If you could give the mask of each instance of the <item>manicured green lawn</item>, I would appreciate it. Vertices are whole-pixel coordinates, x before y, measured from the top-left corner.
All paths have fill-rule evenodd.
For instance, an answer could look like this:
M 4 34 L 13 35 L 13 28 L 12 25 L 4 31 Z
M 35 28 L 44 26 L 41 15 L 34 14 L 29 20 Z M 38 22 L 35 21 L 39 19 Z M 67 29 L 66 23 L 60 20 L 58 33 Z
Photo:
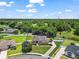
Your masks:
M 79 44 L 79 42 L 78 41 L 70 40 L 66 39 L 63 43 L 62 45 L 65 46 L 67 46 L 71 44 L 72 43 Z
M 41 45 L 37 46 L 33 45 L 32 48 L 32 52 L 35 53 L 39 53 L 43 54 L 47 52 L 49 50 L 50 46 L 46 45 L 48 46 L 42 45 L 44 46 Z
M 67 57 L 63 55 L 63 57 L 62 55 L 60 59 L 69 59 Z
M 62 32 L 61 36 L 63 36 L 68 39 L 71 40 L 78 41 L 79 43 L 79 36 L 74 35 L 73 32 L 75 30 L 70 31 L 72 32 Z
M 34 44 L 32 47 L 32 51 L 31 52 L 35 53 L 39 53 L 43 54 L 48 51 L 48 49 L 51 47 L 47 45 L 35 46 Z M 18 53 L 22 53 L 21 49 L 22 51 L 22 45 L 17 45 L 16 47 L 18 48 L 15 50 L 8 50 L 8 56 L 11 55 Z
M 18 53 L 19 53 L 23 52 L 21 51 L 22 49 L 22 45 L 17 45 L 16 48 L 17 46 L 16 50 L 8 50 L 8 56 L 11 55 Z
M 28 40 L 32 40 L 33 38 L 34 37 L 30 36 L 28 38 L 25 36 L 8 36 L 10 37 L 6 37 L 1 40 L 3 40 L 12 39 L 16 41 L 17 42 L 23 42 L 27 39 Z

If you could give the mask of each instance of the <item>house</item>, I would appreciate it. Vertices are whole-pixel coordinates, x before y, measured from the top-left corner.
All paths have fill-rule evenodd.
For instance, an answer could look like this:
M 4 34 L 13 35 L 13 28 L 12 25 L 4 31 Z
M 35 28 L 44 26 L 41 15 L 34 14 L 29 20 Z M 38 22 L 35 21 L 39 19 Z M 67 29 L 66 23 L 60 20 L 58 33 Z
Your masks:
M 48 44 L 49 42 L 48 38 L 46 37 L 48 36 L 44 36 L 34 35 L 34 37 L 32 43 L 35 44 Z
M 74 58 L 76 57 L 79 58 L 79 46 L 73 45 L 68 46 L 65 50 L 65 55 L 69 57 Z
M 18 29 L 8 28 L 6 30 L 5 28 L 5 33 L 10 33 L 11 34 Z
M 3 28 L 3 31 L 0 32 L 4 33 L 8 33 L 11 34 L 15 31 L 18 30 L 13 28 L 7 27 Z
M 0 42 L 0 51 L 4 51 L 16 46 L 15 41 L 13 40 L 3 40 L 1 41 Z
M 0 59 L 2 58 L 3 59 L 7 59 L 7 50 L 10 49 L 14 49 L 15 47 L 15 41 L 13 40 L 4 40 L 0 41 Z

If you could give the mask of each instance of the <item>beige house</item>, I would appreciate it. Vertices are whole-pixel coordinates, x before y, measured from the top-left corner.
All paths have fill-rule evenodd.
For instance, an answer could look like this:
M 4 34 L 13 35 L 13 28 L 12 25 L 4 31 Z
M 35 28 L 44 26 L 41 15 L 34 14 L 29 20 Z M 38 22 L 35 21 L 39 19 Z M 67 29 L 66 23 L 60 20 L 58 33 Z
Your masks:
M 34 35 L 34 37 L 32 43 L 35 44 L 48 44 L 49 42 L 48 38 L 46 37 L 48 36 L 44 36 Z

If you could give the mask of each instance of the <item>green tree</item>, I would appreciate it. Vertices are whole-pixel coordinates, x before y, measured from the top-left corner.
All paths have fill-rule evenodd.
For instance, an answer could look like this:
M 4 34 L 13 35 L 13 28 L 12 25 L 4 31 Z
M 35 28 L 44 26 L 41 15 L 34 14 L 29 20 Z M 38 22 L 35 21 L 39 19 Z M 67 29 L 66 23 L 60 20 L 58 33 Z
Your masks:
M 79 36 L 79 28 L 78 28 L 74 31 L 74 35 L 75 35 Z

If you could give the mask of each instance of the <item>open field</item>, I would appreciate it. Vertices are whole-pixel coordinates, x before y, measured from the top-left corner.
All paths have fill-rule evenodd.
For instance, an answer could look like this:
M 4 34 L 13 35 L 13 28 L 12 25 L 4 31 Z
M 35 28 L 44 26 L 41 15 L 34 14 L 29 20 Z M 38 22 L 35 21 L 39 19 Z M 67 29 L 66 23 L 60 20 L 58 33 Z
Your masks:
M 63 43 L 62 45 L 65 46 L 67 46 L 71 44 L 72 43 L 79 44 L 79 42 L 77 41 L 66 39 Z

